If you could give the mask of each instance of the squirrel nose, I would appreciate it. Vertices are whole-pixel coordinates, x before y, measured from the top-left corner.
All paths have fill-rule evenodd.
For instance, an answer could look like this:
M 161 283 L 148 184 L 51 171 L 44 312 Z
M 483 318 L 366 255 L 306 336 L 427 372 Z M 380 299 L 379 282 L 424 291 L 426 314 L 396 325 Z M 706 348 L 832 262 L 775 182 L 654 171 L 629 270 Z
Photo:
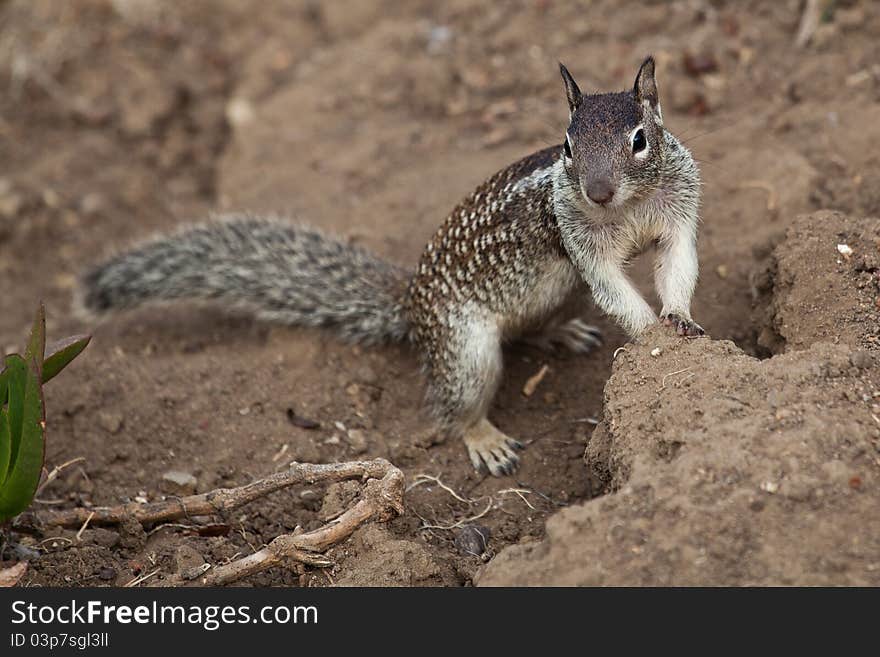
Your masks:
M 615 188 L 609 180 L 605 179 L 597 179 L 589 182 L 586 186 L 586 194 L 591 200 L 600 205 L 607 205 L 613 198 L 615 192 Z

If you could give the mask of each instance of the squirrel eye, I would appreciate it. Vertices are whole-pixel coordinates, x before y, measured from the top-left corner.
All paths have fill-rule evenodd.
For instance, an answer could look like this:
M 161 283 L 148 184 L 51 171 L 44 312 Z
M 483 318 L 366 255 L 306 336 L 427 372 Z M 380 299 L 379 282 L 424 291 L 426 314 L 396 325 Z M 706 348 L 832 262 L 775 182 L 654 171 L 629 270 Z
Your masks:
M 639 129 L 633 137 L 632 146 L 632 150 L 634 154 L 643 151 L 647 147 L 647 143 L 645 135 L 643 130 Z

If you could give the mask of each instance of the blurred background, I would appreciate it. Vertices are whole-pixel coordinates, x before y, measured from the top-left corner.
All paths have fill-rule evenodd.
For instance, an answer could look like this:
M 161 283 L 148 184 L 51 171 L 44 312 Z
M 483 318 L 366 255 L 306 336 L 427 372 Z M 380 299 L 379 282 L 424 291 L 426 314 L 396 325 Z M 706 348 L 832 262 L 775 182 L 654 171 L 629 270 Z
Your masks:
M 701 320 L 714 332 L 748 343 L 746 276 L 754 247 L 798 212 L 823 206 L 870 214 L 880 209 L 880 166 L 875 144 L 880 133 L 880 6 L 877 2 L 805 1 L 555 2 L 551 0 L 418 2 L 359 0 L 355 2 L 204 0 L 0 0 L 0 274 L 15 292 L 4 300 L 0 336 L 14 336 L 27 325 L 29 310 L 18 302 L 41 295 L 58 312 L 66 308 L 75 274 L 101 254 L 142 235 L 219 210 L 278 212 L 343 233 L 409 265 L 453 205 L 492 172 L 530 151 L 560 141 L 568 117 L 556 62 L 566 62 L 586 92 L 629 88 L 639 62 L 649 52 L 657 58 L 661 98 L 668 127 L 687 142 L 701 162 L 706 185 L 701 249 L 705 273 L 698 300 Z

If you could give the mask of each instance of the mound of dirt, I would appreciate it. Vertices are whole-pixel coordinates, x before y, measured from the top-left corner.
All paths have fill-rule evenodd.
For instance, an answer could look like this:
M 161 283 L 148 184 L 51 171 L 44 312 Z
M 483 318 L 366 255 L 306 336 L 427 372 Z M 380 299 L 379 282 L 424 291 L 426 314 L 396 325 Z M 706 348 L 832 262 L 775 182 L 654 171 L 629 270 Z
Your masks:
M 771 306 L 779 311 L 772 324 L 798 349 L 762 361 L 747 355 L 729 341 L 677 340 L 658 328 L 619 353 L 605 391 L 604 416 L 586 451 L 587 463 L 607 484 L 610 495 L 562 511 L 548 521 L 545 540 L 506 548 L 481 574 L 480 585 L 880 585 L 880 404 L 880 373 L 876 353 L 862 348 L 876 324 L 864 321 L 863 297 L 877 298 L 875 269 L 865 270 L 877 258 L 877 224 L 832 213 L 818 213 L 798 219 L 773 253 L 777 268 Z M 845 243 L 853 250 L 845 256 L 837 251 L 837 245 Z M 872 285 L 859 285 L 868 273 Z M 838 344 L 819 341 L 834 337 Z
M 774 353 L 786 349 L 804 349 L 819 341 L 877 347 L 880 334 L 880 224 L 876 218 L 854 218 L 832 211 L 821 211 L 798 219 L 789 226 L 784 239 L 754 276 L 756 294 L 760 297 L 756 322 L 765 327 L 758 337 L 759 344 Z

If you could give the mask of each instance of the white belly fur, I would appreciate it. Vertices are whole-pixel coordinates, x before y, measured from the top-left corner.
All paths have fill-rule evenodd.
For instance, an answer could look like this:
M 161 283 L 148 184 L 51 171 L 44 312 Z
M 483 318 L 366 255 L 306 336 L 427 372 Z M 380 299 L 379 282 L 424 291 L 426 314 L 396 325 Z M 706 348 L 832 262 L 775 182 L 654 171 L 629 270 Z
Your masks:
M 556 313 L 570 298 L 573 292 L 582 285 L 580 276 L 569 260 L 564 258 L 557 258 L 545 264 L 533 279 L 533 283 L 522 294 L 505 314 L 498 314 L 496 319 L 503 340 L 508 341 L 516 338 L 529 331 L 536 329 L 553 317 Z

